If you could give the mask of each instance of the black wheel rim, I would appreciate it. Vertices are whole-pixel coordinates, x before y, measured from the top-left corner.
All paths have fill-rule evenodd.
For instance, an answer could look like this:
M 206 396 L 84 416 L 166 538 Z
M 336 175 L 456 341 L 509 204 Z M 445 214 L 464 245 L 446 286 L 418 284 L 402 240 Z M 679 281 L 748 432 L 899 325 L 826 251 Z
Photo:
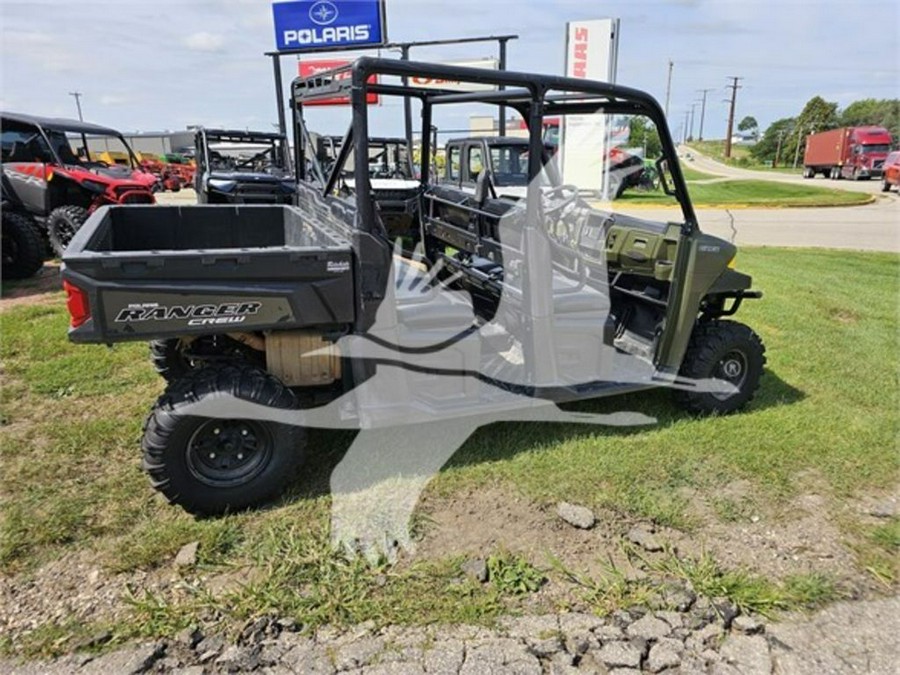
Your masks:
M 74 236 L 78 228 L 65 220 L 57 225 L 56 230 L 57 240 L 61 247 L 66 247 Z
M 261 423 L 249 420 L 206 420 L 195 430 L 188 442 L 186 452 L 188 469 L 197 480 L 214 487 L 233 487 L 247 483 L 259 475 L 269 463 L 273 453 L 273 439 L 267 427 Z
M 739 390 L 741 390 L 747 378 L 748 362 L 746 355 L 742 352 L 738 350 L 731 350 L 724 355 L 716 365 L 713 374 L 714 378 L 727 382 Z M 713 392 L 712 395 L 718 400 L 723 401 L 728 399 L 735 394 L 732 392 Z

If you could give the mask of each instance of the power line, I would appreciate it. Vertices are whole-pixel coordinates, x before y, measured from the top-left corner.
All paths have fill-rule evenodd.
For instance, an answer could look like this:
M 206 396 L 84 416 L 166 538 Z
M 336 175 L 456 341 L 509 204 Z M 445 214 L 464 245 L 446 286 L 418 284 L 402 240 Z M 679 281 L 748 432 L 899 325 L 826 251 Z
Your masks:
M 727 87 L 732 89 L 732 93 L 730 101 L 730 108 L 727 127 L 727 133 L 725 141 L 725 149 L 724 154 L 725 158 L 730 158 L 731 154 L 732 144 L 731 140 L 733 132 L 733 128 L 736 102 L 737 90 L 741 88 L 738 83 L 744 77 L 734 76 L 728 76 L 734 82 Z

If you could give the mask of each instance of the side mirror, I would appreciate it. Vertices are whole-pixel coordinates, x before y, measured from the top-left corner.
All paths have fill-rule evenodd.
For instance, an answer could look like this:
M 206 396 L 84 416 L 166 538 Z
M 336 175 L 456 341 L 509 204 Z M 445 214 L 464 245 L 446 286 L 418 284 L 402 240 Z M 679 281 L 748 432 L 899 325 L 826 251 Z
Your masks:
M 656 161 L 656 166 L 660 181 L 660 184 L 665 194 L 670 196 L 677 197 L 677 195 L 669 179 L 671 175 L 669 172 L 668 158 L 661 158 Z

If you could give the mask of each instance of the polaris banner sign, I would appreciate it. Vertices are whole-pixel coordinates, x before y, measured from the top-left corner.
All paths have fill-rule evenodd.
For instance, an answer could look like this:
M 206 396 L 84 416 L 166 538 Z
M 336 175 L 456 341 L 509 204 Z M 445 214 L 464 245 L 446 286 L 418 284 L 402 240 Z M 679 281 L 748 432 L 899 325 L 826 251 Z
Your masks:
M 287 2 L 277 2 L 273 4 L 273 12 L 277 50 L 294 52 L 305 51 L 330 51 L 383 45 L 386 41 L 385 0 L 294 0 Z

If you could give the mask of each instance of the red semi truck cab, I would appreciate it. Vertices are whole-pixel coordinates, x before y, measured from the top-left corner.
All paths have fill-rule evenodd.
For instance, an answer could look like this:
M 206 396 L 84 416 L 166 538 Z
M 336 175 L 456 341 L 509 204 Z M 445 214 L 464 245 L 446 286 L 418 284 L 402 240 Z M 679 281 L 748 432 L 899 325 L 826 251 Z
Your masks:
M 809 135 L 807 139 L 804 157 L 804 177 L 813 178 L 818 172 L 833 179 L 846 178 L 856 180 L 882 177 L 884 161 L 891 149 L 893 140 L 889 132 L 885 128 L 874 126 L 840 128 Z

